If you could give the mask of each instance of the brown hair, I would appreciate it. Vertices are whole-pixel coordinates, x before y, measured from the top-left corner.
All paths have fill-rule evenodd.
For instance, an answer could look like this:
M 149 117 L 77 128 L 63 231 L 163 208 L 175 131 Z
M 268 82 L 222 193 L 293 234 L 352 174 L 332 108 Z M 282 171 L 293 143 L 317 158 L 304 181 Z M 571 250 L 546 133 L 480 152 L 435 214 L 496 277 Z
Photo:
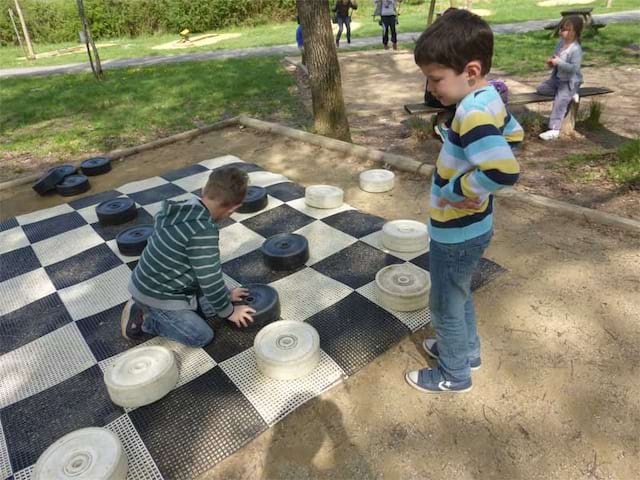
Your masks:
M 448 11 L 423 32 L 417 41 L 414 51 L 414 57 L 417 65 L 439 64 L 453 69 L 459 74 L 463 72 L 466 65 L 471 61 L 476 60 L 480 62 L 482 67 L 481 72 L 485 76 L 491 69 L 494 42 L 492 30 L 482 18 L 466 10 L 457 9 Z
M 212 171 L 207 182 L 202 191 L 203 196 L 209 199 L 218 201 L 224 208 L 241 204 L 245 197 L 248 184 L 248 177 L 247 173 L 235 167 L 223 167 Z
M 565 25 L 569 24 L 572 26 L 576 36 L 576 41 L 581 42 L 581 35 L 583 28 L 583 21 L 581 17 L 577 15 L 571 15 L 562 18 L 559 25 L 558 29 L 561 30 Z

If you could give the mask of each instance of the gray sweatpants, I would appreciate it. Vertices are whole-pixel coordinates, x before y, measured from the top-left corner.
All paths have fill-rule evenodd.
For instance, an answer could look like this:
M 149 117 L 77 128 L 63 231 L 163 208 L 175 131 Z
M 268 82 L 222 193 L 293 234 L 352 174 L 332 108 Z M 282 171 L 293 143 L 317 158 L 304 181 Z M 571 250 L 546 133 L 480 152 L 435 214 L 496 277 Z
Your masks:
M 542 95 L 554 96 L 554 100 L 548 128 L 555 130 L 560 130 L 562 122 L 567 112 L 567 109 L 571 101 L 573 96 L 577 91 L 578 85 L 571 89 L 568 81 L 563 81 L 554 76 L 552 76 L 537 87 L 537 92 Z

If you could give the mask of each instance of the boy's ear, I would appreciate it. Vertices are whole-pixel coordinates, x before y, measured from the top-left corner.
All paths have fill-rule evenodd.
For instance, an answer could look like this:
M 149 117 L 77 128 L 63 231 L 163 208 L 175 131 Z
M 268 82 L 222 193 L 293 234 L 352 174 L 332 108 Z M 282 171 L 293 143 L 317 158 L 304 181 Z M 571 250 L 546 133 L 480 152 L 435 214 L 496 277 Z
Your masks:
M 482 63 L 478 60 L 471 60 L 465 67 L 465 72 L 469 80 L 477 80 L 481 76 L 482 72 Z

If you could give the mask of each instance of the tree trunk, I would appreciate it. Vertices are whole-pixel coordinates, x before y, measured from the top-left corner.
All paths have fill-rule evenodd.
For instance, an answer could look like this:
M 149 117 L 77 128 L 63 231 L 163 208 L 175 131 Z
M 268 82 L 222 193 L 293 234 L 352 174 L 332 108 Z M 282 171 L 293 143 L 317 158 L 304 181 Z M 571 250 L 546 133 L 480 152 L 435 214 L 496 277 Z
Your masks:
M 298 12 L 303 33 L 305 59 L 309 74 L 309 83 L 311 88 L 315 131 L 319 134 L 351 142 L 350 132 L 342 92 L 340 69 L 331 24 L 329 5 L 329 0 L 296 0 Z
M 102 81 L 103 77 L 103 73 L 98 52 L 92 37 L 88 21 L 85 14 L 83 0 L 77 0 L 78 11 L 81 19 L 85 36 L 87 49 L 88 54 L 92 69 L 97 79 Z M 95 64 L 95 69 L 89 48 L 89 45 L 94 54 Z
M 25 42 L 28 50 L 27 57 L 29 59 L 35 59 L 36 57 L 33 48 L 31 40 L 27 26 L 18 0 L 15 0 L 15 5 L 19 18 L 22 28 L 25 39 Z

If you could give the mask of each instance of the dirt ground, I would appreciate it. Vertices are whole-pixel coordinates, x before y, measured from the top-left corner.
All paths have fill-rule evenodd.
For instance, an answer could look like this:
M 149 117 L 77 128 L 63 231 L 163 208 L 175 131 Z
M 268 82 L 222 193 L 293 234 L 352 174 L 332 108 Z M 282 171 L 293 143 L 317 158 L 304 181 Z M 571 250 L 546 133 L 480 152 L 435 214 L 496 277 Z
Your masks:
M 640 276 L 640 238 L 556 215 L 552 212 L 500 198 L 496 205 L 496 235 L 486 255 L 509 270 L 475 295 L 483 348 L 483 369 L 473 374 L 474 391 L 458 396 L 430 396 L 414 391 L 403 382 L 404 370 L 429 364 L 419 345 L 429 330 L 414 333 L 341 385 L 311 401 L 202 476 L 202 479 L 571 479 L 634 479 L 640 477 Z M 91 194 L 222 154 L 233 154 L 304 184 L 327 183 L 343 187 L 349 204 L 388 219 L 409 218 L 426 221 L 426 179 L 398 173 L 396 188 L 387 194 L 371 194 L 359 191 L 356 174 L 369 164 L 331 151 L 247 129 L 232 128 L 134 157 L 116 165 L 112 173 L 95 179 Z M 60 197 L 38 199 L 27 186 L 0 195 L 2 218 L 66 201 Z
M 523 190 L 640 220 L 640 191 L 620 188 L 606 178 L 604 167 L 586 173 L 597 180 L 585 181 L 581 172 L 573 172 L 562 160 L 568 155 L 578 153 L 592 153 L 600 150 L 614 148 L 624 142 L 640 136 L 640 124 L 637 119 L 640 108 L 640 66 L 622 66 L 605 68 L 584 67 L 585 86 L 608 86 L 615 90 L 613 94 L 594 97 L 603 104 L 602 128 L 594 131 L 580 129 L 574 138 L 564 138 L 554 142 L 543 142 L 534 135 L 528 135 L 517 155 L 522 168 L 522 175 L 517 188 Z M 362 52 L 342 53 L 340 59 L 344 95 L 354 142 L 382 150 L 406 155 L 434 165 L 441 144 L 435 138 L 419 139 L 410 128 L 410 116 L 404 112 L 403 105 L 407 103 L 419 103 L 423 97 L 425 79 L 415 65 L 412 54 L 404 51 L 392 52 L 378 50 Z M 495 70 L 490 77 L 505 79 L 512 93 L 532 91 L 546 76 L 545 72 L 525 77 L 511 76 Z M 551 102 L 513 107 L 512 112 L 517 118 L 532 114 L 547 118 L 551 110 Z M 299 77 L 299 86 L 310 109 L 304 78 Z M 592 98 L 582 100 L 581 111 L 587 113 Z M 299 60 L 292 56 L 293 63 Z

